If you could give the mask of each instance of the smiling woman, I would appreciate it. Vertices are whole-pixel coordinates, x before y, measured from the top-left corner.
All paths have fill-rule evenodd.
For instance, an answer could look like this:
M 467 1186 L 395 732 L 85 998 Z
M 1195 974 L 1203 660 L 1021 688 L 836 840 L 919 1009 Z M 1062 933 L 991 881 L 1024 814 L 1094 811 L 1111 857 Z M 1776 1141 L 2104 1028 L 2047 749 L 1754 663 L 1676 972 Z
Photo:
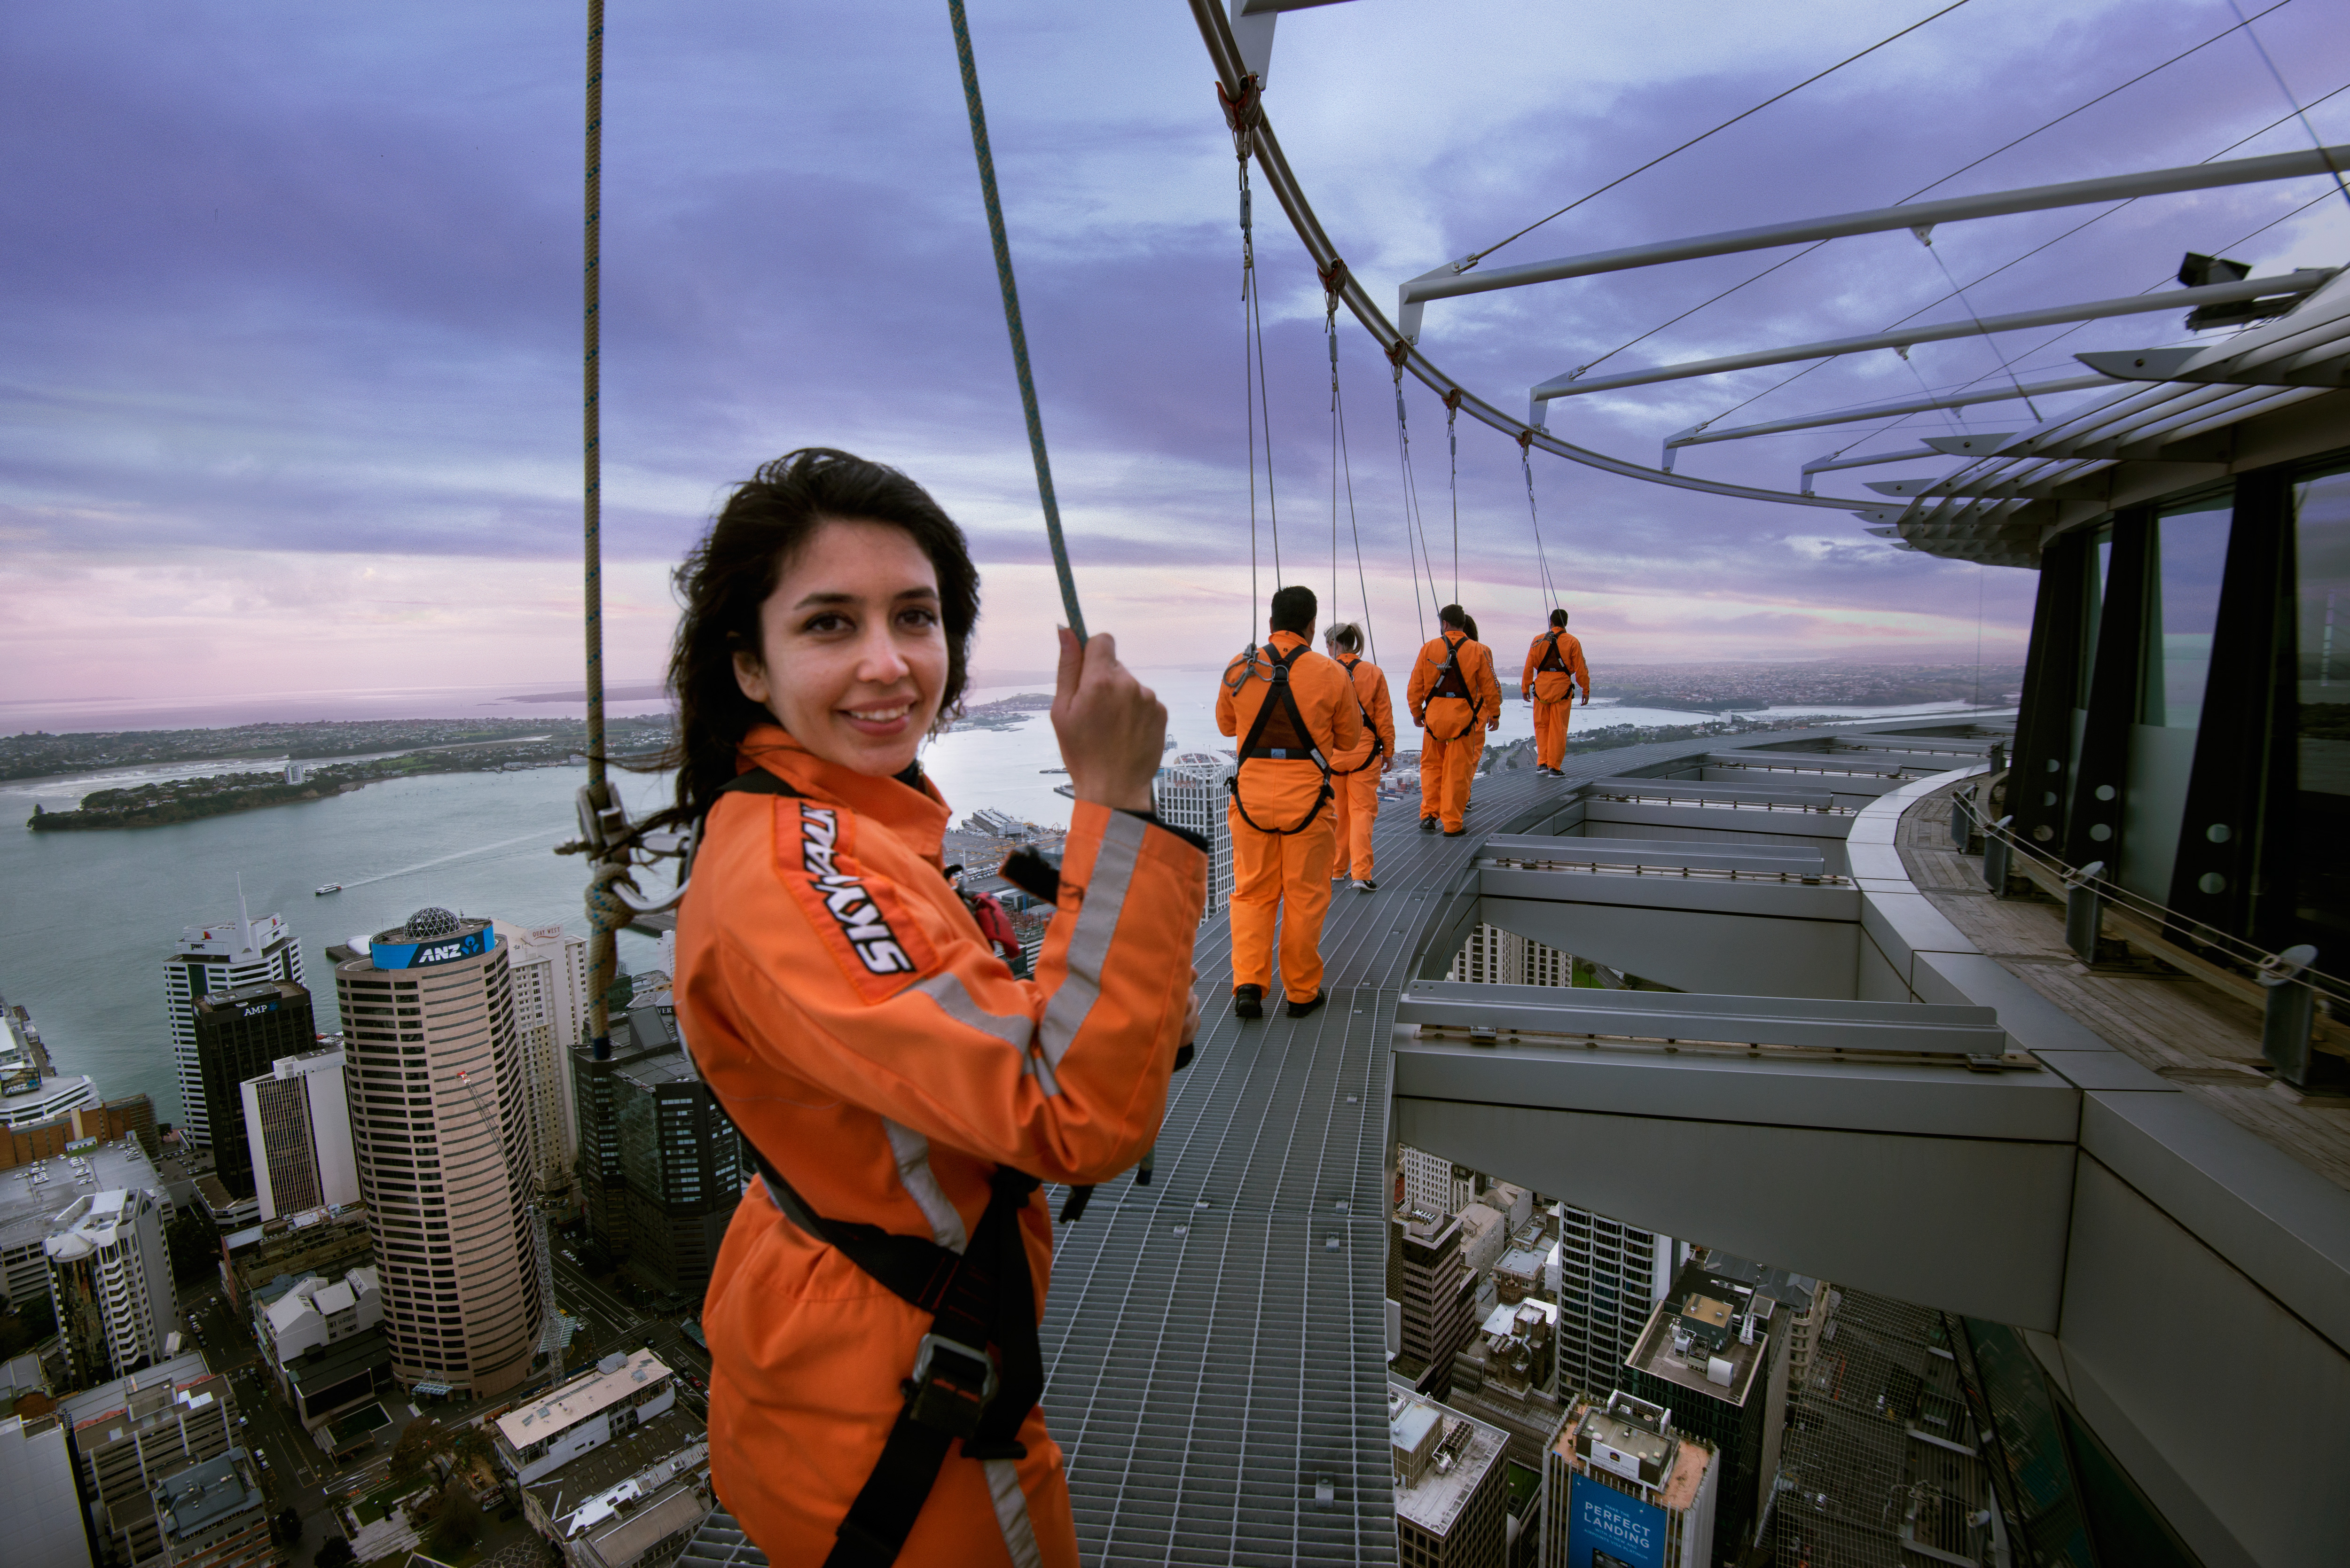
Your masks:
M 1034 981 L 1014 976 L 945 874 L 941 850 L 949 809 L 917 763 L 919 746 L 962 694 L 979 586 L 960 529 L 922 489 L 900 472 L 834 450 L 801 450 L 738 488 L 678 577 L 686 605 L 671 668 L 681 723 L 676 819 L 705 823 L 679 919 L 674 991 L 679 1022 L 702 1074 L 753 1150 L 765 1196 L 736 1210 L 706 1299 L 712 1476 L 726 1505 L 774 1562 L 1076 1563 L 1076 1539 L 1060 1454 L 1045 1428 L 1037 1330 L 1054 1245 L 1039 1183 L 1096 1184 L 1134 1165 L 1156 1136 L 1172 1072 L 1198 1026 L 1190 954 L 1205 898 L 1205 844 L 1158 823 L 1149 807 L 1167 712 L 1117 659 L 1113 638 L 1062 635 L 1052 718 L 1077 800 L 1060 867 L 1034 867 L 1039 887 L 1058 877 L 1057 907 Z

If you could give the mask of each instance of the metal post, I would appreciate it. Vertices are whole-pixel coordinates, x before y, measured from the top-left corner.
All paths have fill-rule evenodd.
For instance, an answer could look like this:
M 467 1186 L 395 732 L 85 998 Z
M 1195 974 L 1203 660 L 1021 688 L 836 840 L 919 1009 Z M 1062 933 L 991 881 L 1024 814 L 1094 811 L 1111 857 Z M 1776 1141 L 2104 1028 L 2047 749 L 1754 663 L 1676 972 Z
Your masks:
M 2012 864 L 2012 845 L 2008 833 L 2013 819 L 2012 815 L 2002 817 L 1985 833 L 1982 876 L 1988 888 L 1996 897 L 2005 897 Z
M 2086 963 L 2095 962 L 2101 933 L 2103 901 L 2095 886 L 2105 871 L 2105 862 L 2096 860 L 2080 868 L 2067 887 L 2065 936 L 2067 946 Z
M 1973 808 L 1964 790 L 1952 794 L 1949 830 L 1952 846 L 1963 854 L 1967 849 L 1973 831 Z
M 2279 1078 L 2296 1087 L 2306 1087 L 2312 1075 L 2314 992 L 2299 976 L 2316 960 L 2317 949 L 2304 943 L 2290 948 L 2262 962 L 2256 977 L 2265 992 L 2262 1053 Z

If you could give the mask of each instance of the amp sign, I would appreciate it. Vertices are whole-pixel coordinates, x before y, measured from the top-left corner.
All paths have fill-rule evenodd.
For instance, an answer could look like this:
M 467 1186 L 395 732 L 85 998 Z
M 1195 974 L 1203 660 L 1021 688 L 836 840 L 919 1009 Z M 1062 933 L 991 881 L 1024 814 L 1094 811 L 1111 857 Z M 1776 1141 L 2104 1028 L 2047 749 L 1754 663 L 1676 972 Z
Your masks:
M 1665 1568 L 1667 1515 L 1663 1510 L 1614 1490 L 1583 1474 L 1571 1477 L 1567 1568 Z
M 369 956 L 379 971 L 407 970 L 478 957 L 491 950 L 495 940 L 494 927 L 486 921 L 479 929 L 448 938 L 416 943 L 400 943 L 379 940 L 369 944 Z

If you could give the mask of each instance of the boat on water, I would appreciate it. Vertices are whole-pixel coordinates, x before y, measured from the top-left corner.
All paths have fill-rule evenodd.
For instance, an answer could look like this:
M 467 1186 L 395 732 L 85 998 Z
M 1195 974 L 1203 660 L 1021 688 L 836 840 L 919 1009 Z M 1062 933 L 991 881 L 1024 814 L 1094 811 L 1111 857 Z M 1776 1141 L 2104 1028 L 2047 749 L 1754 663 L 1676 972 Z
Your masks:
M 314 891 L 314 896 L 324 896 L 338 892 L 342 889 L 342 885 L 338 882 L 330 882 L 317 888 Z

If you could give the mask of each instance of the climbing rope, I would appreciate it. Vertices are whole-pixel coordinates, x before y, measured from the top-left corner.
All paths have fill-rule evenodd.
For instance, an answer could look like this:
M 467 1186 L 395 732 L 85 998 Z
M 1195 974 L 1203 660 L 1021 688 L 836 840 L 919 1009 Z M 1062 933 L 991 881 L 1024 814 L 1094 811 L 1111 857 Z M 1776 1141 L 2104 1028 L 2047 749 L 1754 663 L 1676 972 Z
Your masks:
M 583 576 L 587 780 L 582 815 L 599 815 L 613 805 L 606 767 L 606 723 L 601 628 L 600 548 L 600 370 L 599 362 L 600 158 L 603 0 L 588 0 L 586 76 L 583 309 Z M 600 859 L 593 870 L 585 899 L 589 928 L 589 1015 L 588 1033 L 593 1055 L 608 1055 L 609 1023 L 607 995 L 617 968 L 617 932 L 627 918 L 612 919 L 608 885 L 628 869 L 620 859 Z
M 1540 586 L 1545 600 L 1544 612 L 1559 607 L 1560 600 L 1547 561 L 1539 529 L 1539 519 L 1530 461 L 1531 431 L 1522 431 L 1518 437 L 1537 557 Z
M 1455 387 L 1443 396 L 1447 410 L 1448 441 L 1451 460 L 1450 475 L 1452 541 L 1452 602 L 1459 603 L 1460 557 L 1458 483 L 1457 415 L 1463 394 L 1461 389 Z
M 1328 269 L 1318 272 L 1326 292 L 1326 329 L 1331 369 L 1331 404 L 1333 419 L 1332 580 L 1331 618 L 1336 618 L 1338 567 L 1336 512 L 1339 475 L 1344 474 L 1347 513 L 1363 607 L 1364 628 L 1373 664 L 1378 663 L 1374 626 L 1369 605 L 1351 475 L 1351 463 L 1345 425 L 1335 315 L 1347 277 L 1347 267 L 1342 258 L 1335 258 Z
M 1047 535 L 1069 628 L 1082 646 L 1087 637 L 1062 529 L 1027 348 L 1005 225 L 1002 213 L 981 92 L 963 0 L 948 0 L 949 7 L 997 275 Z
M 1407 551 L 1412 575 L 1416 622 L 1422 642 L 1427 640 L 1427 626 L 1420 597 L 1421 563 L 1424 554 L 1424 527 L 1419 524 L 1416 485 L 1409 452 L 1406 407 L 1402 388 L 1403 360 L 1409 354 L 1410 344 L 1400 339 L 1388 351 L 1395 379 L 1395 398 L 1400 465 L 1404 490 Z M 1432 570 L 1429 574 L 1429 607 L 1436 607 Z

